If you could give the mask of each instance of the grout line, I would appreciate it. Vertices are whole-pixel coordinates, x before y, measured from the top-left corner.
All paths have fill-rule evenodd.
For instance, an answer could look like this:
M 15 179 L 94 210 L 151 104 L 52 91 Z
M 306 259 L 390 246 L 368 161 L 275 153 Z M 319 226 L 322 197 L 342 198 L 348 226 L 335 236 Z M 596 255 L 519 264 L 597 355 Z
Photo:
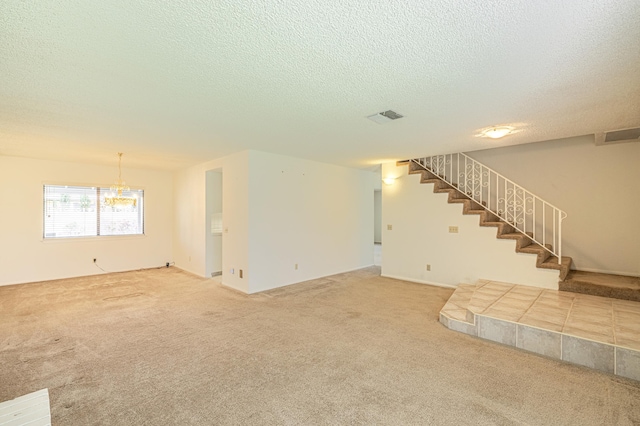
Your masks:
M 615 344 L 617 344 L 617 338 L 615 330 L 615 322 L 616 324 L 615 317 L 615 311 L 613 307 L 613 301 L 611 301 L 611 326 L 614 343 Z M 614 356 L 614 362 L 615 360 L 615 354 Z M 614 370 L 615 368 L 615 363 L 614 365 Z
M 515 288 L 515 285 L 513 285 L 513 286 L 500 296 L 492 303 L 483 310 L 483 313 L 490 309 L 498 302 L 508 293 L 514 288 Z
M 574 298 L 576 297 L 572 298 L 571 305 L 569 308 L 569 309 L 565 318 L 565 320 L 562 326 L 562 332 L 564 332 L 565 327 L 569 317 L 573 308 L 574 303 L 576 298 Z
M 538 300 L 541 296 L 542 295 L 542 291 L 540 291 L 540 293 L 538 295 L 525 311 L 519 318 L 518 321 L 519 321 L 530 311 L 533 306 Z

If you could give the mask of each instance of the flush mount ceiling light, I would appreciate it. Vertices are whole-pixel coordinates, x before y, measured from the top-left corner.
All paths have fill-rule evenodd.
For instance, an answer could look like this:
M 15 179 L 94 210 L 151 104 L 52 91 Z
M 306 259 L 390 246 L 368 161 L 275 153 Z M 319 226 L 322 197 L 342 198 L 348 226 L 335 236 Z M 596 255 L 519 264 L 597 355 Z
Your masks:
M 514 133 L 514 128 L 510 126 L 496 126 L 485 129 L 480 132 L 480 136 L 494 139 L 498 139 L 506 136 L 510 134 Z
M 397 119 L 403 118 L 404 116 L 392 110 L 389 110 L 368 116 L 367 118 L 379 124 L 384 124 Z
M 104 203 L 109 206 L 137 206 L 137 198 L 133 197 L 129 197 L 123 196 L 123 192 L 127 192 L 131 190 L 121 178 L 121 165 L 122 157 L 123 153 L 118 153 L 119 159 L 118 167 L 119 171 L 118 178 L 115 184 L 110 187 L 111 193 L 106 196 L 105 197 Z

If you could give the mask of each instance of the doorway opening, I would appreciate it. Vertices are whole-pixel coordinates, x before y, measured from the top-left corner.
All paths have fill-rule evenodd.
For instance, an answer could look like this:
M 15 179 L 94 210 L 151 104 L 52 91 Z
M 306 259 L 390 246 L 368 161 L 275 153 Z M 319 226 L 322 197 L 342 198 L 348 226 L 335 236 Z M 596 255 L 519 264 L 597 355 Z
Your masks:
M 375 190 L 374 193 L 374 265 L 379 266 L 381 265 L 382 257 L 382 236 L 381 238 L 382 230 L 382 194 L 381 190 Z
M 216 277 L 221 280 L 223 271 L 222 265 L 223 225 L 222 169 L 214 169 L 206 172 L 206 241 L 205 251 L 206 253 L 206 276 L 211 277 Z

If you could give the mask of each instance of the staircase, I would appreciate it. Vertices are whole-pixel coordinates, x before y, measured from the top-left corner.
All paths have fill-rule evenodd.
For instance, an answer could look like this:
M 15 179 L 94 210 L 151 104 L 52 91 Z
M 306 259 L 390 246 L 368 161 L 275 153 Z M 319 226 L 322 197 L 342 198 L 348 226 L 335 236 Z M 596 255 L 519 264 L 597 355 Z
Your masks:
M 420 174 L 422 183 L 433 183 L 435 193 L 448 193 L 448 203 L 463 203 L 463 215 L 475 214 L 480 216 L 480 226 L 491 226 L 497 228 L 497 238 L 514 240 L 516 244 L 516 252 L 536 255 L 536 264 L 538 268 L 559 270 L 560 281 L 564 281 L 570 271 L 571 257 L 562 256 L 562 220 L 566 217 L 566 213 L 540 198 L 491 169 L 462 153 L 455 153 L 421 158 L 399 162 L 409 166 L 409 174 Z

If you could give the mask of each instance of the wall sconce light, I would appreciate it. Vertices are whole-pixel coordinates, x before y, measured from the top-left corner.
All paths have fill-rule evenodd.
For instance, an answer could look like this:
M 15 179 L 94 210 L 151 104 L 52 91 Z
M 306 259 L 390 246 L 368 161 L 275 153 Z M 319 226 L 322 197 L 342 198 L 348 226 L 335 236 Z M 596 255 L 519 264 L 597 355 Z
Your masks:
M 387 177 L 383 179 L 383 182 L 387 185 L 392 185 L 395 181 L 396 178 L 392 177 Z

